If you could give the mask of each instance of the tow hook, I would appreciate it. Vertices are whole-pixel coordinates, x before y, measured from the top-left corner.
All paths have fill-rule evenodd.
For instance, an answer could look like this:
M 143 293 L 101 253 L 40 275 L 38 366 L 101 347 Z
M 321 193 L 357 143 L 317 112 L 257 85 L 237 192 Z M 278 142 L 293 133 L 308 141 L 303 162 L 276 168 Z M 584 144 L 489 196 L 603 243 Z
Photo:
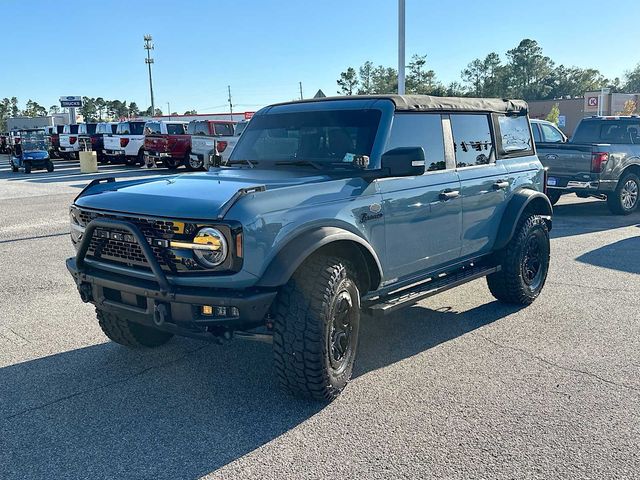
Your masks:
M 91 284 L 85 282 L 78 284 L 78 289 L 80 296 L 81 300 L 85 303 L 89 303 L 93 298 L 92 289 Z
M 153 321 L 155 325 L 159 327 L 163 325 L 167 321 L 169 320 L 169 311 L 166 304 L 162 303 L 157 303 L 154 307 Z

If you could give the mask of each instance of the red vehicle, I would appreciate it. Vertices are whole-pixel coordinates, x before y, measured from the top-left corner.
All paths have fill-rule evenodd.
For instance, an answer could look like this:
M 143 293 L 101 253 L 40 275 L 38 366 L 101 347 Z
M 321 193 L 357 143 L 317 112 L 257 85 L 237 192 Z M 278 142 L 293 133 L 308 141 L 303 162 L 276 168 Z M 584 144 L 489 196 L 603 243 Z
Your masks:
M 49 151 L 51 158 L 60 158 L 60 134 L 63 133 L 64 125 L 55 125 L 46 127 L 45 128 L 45 136 L 47 137 L 49 146 Z
M 191 149 L 191 136 L 187 134 L 187 122 L 175 121 L 154 121 L 146 122 L 144 130 L 145 135 L 144 146 L 145 163 L 148 165 L 161 162 L 163 166 L 173 170 L 184 164 L 189 168 L 189 157 Z

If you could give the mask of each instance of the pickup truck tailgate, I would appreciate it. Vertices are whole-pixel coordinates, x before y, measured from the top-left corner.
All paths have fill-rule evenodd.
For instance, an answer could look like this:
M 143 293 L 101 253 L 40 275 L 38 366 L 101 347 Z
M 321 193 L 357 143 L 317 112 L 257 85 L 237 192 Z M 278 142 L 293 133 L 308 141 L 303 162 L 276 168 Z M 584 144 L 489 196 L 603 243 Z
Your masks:
M 538 143 L 537 146 L 539 159 L 545 167 L 548 167 L 548 173 L 550 177 L 575 177 L 578 175 L 587 175 L 591 173 L 591 167 L 593 146 L 589 144 L 584 145 L 567 143 L 566 144 L 544 143 Z
M 145 150 L 153 152 L 167 152 L 169 149 L 168 143 L 168 139 L 162 136 L 149 135 L 145 137 L 144 146 Z
M 105 135 L 104 138 L 104 149 L 113 151 L 114 150 L 120 150 L 122 149 L 120 145 L 120 136 L 118 135 Z

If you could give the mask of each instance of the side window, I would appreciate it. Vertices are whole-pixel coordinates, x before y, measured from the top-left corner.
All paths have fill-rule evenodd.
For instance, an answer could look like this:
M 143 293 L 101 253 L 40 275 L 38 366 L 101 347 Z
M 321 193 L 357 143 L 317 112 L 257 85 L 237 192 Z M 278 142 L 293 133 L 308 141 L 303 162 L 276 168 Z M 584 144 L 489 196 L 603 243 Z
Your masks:
M 423 147 L 425 153 L 426 165 L 426 171 L 446 170 L 444 141 L 441 116 L 438 114 L 397 114 L 394 118 L 390 136 L 386 146 L 386 151 L 401 147 Z
M 555 128 L 549 125 L 545 124 L 540 124 L 545 141 L 545 142 L 562 143 L 564 139 L 561 133 Z
M 529 123 L 526 115 L 516 116 L 511 116 L 499 115 L 498 120 L 500 135 L 502 152 L 506 154 L 528 154 L 532 153 L 533 147 L 531 139 L 531 135 L 529 129 Z
M 451 114 L 450 117 L 454 143 L 454 147 L 457 168 L 461 168 L 479 165 L 488 165 L 494 157 L 494 147 L 491 134 L 490 123 L 490 119 L 488 115 L 478 114 Z
M 541 136 L 538 124 L 531 123 L 532 130 L 533 132 L 534 142 L 538 143 L 543 141 L 541 137 Z

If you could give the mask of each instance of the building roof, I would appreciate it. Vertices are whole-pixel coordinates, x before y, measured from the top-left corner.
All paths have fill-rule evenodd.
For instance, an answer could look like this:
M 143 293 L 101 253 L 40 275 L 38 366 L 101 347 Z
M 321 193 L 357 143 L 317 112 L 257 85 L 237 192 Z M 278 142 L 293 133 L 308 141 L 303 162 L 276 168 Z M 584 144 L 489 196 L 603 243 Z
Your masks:
M 523 114 L 528 112 L 527 102 L 520 100 L 489 98 L 449 97 L 441 97 L 426 95 L 403 95 L 390 94 L 386 95 L 366 95 L 338 96 L 322 98 L 315 98 L 283 103 L 278 105 L 297 103 L 356 100 L 372 100 L 381 99 L 393 101 L 396 111 L 460 111 Z

